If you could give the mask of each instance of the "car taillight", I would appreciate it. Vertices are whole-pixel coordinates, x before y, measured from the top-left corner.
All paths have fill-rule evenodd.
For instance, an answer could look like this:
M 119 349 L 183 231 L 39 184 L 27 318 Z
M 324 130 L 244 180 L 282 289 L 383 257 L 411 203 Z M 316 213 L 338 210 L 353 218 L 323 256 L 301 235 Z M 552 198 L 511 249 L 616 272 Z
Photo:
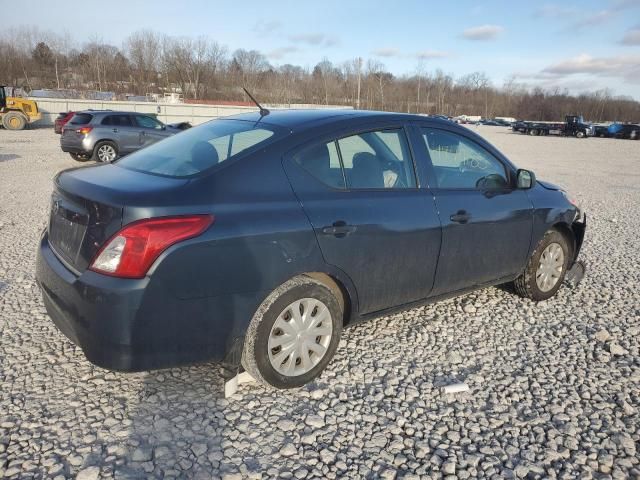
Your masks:
M 85 135 L 91 132 L 92 131 L 92 127 L 83 127 L 76 129 L 76 133 L 79 133 Z
M 111 237 L 100 250 L 88 269 L 96 272 L 122 278 L 143 278 L 153 263 L 164 250 L 177 243 L 197 236 L 203 233 L 214 221 L 214 215 L 193 215 L 189 216 L 163 217 L 140 220 L 127 225 Z

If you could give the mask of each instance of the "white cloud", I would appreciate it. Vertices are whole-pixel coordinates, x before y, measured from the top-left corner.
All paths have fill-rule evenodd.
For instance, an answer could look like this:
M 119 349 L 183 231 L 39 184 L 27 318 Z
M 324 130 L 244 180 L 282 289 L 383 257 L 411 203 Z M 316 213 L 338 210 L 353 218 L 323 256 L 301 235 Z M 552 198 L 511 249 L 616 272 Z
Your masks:
M 426 60 L 430 59 L 443 58 L 450 56 L 448 52 L 432 50 L 424 50 L 419 52 L 415 55 L 418 59 L 422 59 Z
M 340 42 L 336 37 L 332 37 L 321 33 L 307 33 L 305 34 L 298 34 L 289 36 L 289 41 L 300 43 L 304 43 L 313 46 L 323 46 L 328 47 L 336 45 Z
M 465 30 L 462 35 L 465 38 L 471 40 L 481 40 L 479 41 L 491 40 L 495 38 L 504 31 L 503 27 L 496 25 L 482 25 L 480 26 L 472 27 Z
M 267 57 L 272 59 L 277 60 L 281 59 L 287 55 L 299 51 L 298 47 L 292 46 L 283 47 L 277 48 L 267 53 Z
M 265 36 L 269 35 L 278 31 L 282 28 L 282 24 L 279 20 L 275 20 L 267 21 L 261 20 L 256 22 L 252 30 L 256 33 L 261 36 Z
M 625 33 L 624 37 L 620 40 L 619 44 L 627 45 L 631 46 L 640 45 L 640 26 L 630 29 Z
M 534 17 L 557 18 L 563 18 L 567 16 L 574 15 L 580 11 L 577 7 L 569 7 L 564 5 L 550 4 L 545 4 L 534 11 Z
M 598 12 L 591 14 L 573 23 L 569 26 L 569 30 L 580 30 L 588 27 L 592 27 L 604 24 L 608 22 L 615 14 L 615 13 L 609 10 L 603 10 Z
M 382 47 L 384 48 L 379 48 L 372 51 L 371 53 L 376 56 L 383 57 L 397 57 L 402 55 L 402 53 L 397 48 L 389 47 Z
M 581 54 L 581 55 L 561 61 L 542 70 L 542 74 L 548 74 L 558 76 L 568 76 L 582 74 L 609 77 L 619 77 L 629 83 L 640 83 L 640 55 L 623 55 L 608 57 L 593 57 L 587 54 Z

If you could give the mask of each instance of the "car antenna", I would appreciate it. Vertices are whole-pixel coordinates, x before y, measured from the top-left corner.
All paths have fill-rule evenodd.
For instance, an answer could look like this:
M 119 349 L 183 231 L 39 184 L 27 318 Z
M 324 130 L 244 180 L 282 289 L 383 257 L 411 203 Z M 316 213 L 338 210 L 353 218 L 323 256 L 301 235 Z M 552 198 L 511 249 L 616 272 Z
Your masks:
M 244 86 L 243 89 L 244 91 L 248 96 L 255 104 L 259 109 L 260 115 L 262 117 L 269 115 L 270 111 L 267 109 L 261 106 L 258 102 L 249 92 Z

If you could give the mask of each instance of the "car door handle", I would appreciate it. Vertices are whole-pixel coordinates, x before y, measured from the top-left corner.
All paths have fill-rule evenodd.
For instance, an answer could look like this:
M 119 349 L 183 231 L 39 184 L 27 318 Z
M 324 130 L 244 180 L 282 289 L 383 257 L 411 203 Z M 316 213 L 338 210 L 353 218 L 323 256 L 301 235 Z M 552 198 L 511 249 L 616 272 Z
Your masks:
M 112 129 L 113 133 L 118 133 L 118 129 L 116 128 L 114 128 Z
M 465 224 L 470 220 L 471 216 L 471 215 L 464 210 L 460 210 L 455 214 L 451 215 L 450 218 L 451 221 L 456 223 Z
M 333 235 L 339 237 L 343 237 L 352 233 L 356 230 L 356 226 L 347 225 L 344 221 L 333 222 L 335 223 L 331 226 L 323 227 L 321 230 L 323 234 L 328 235 Z

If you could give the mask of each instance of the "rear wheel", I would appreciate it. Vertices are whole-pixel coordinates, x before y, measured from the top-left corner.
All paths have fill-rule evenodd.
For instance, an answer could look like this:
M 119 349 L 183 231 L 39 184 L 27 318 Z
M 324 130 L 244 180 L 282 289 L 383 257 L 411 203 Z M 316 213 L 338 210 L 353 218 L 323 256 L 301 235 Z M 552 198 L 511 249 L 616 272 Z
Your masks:
M 556 230 L 548 230 L 540 241 L 532 254 L 522 275 L 514 281 L 515 290 L 520 296 L 537 301 L 545 300 L 553 296 L 559 289 L 565 277 L 569 262 L 571 250 L 565 237 Z
M 529 134 L 533 136 L 537 136 L 539 133 L 540 132 L 536 129 L 531 129 L 529 132 Z
M 16 112 L 8 112 L 3 116 L 2 121 L 3 126 L 8 130 L 23 130 L 27 124 L 27 119 L 22 113 Z
M 94 149 L 92 160 L 107 163 L 114 161 L 118 158 L 118 150 L 116 144 L 112 142 L 108 141 L 102 141 L 97 144 Z
M 263 384 L 280 389 L 299 387 L 311 381 L 321 373 L 334 355 L 341 335 L 343 315 L 339 302 L 331 290 L 321 282 L 306 276 L 298 276 L 281 285 L 264 301 L 255 314 L 246 333 L 242 358 L 242 364 L 247 372 Z
M 575 136 L 578 138 L 584 138 L 586 136 L 584 132 L 582 131 L 578 131 Z

